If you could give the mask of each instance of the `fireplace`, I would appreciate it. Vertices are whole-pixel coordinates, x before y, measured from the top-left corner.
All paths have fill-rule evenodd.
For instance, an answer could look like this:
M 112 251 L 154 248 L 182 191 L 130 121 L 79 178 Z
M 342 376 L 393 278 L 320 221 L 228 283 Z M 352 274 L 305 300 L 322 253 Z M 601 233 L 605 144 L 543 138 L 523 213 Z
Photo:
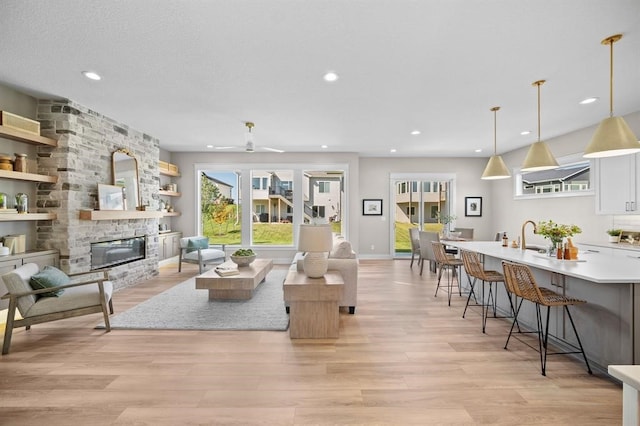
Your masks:
M 103 241 L 91 243 L 90 251 L 91 253 L 91 270 L 95 270 L 107 268 L 132 262 L 146 258 L 146 236 L 137 236 L 135 237 L 125 238 L 114 240 Z

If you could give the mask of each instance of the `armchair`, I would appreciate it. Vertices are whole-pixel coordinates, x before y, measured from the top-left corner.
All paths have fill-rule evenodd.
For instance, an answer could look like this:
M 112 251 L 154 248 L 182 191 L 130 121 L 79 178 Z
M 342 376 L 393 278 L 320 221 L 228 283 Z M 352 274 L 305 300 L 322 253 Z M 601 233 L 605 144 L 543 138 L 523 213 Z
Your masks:
M 199 273 L 202 274 L 204 267 L 208 264 L 221 263 L 226 260 L 225 245 L 221 244 L 221 249 L 217 249 L 210 245 L 208 237 L 200 236 L 195 236 L 191 237 L 185 237 L 180 239 L 180 245 L 179 268 L 178 272 L 181 272 L 181 266 L 183 262 L 198 264 L 199 266 Z
M 110 332 L 109 313 L 113 313 L 113 307 L 111 298 L 113 290 L 112 282 L 108 281 L 107 270 L 99 272 L 93 271 L 74 274 L 69 274 L 72 283 L 56 286 L 53 291 L 65 290 L 58 297 L 37 297 L 40 295 L 52 292 L 52 288 L 44 288 L 33 290 L 30 284 L 31 277 L 40 272 L 37 263 L 28 263 L 10 272 L 1 276 L 8 290 L 2 299 L 9 299 L 9 305 L 3 343 L 2 354 L 8 354 L 12 336 L 13 329 L 24 326 L 29 330 L 31 325 L 94 313 L 103 312 L 106 332 Z M 20 313 L 23 319 L 16 319 L 16 308 Z M 98 276 L 99 273 L 101 278 L 91 278 Z

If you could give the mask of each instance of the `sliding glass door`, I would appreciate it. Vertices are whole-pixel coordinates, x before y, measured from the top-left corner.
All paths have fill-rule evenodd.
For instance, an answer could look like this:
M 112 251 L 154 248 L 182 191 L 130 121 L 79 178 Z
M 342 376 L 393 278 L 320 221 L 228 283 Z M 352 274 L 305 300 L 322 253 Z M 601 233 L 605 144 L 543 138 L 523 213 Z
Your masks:
M 445 217 L 450 216 L 455 210 L 453 203 L 453 196 L 455 181 L 454 176 L 447 174 L 430 174 L 413 176 L 409 175 L 399 175 L 391 177 L 392 223 L 392 244 L 391 251 L 395 257 L 405 257 L 411 255 L 411 242 L 409 236 L 409 228 L 416 227 L 421 230 L 429 230 L 442 232 L 444 228 Z

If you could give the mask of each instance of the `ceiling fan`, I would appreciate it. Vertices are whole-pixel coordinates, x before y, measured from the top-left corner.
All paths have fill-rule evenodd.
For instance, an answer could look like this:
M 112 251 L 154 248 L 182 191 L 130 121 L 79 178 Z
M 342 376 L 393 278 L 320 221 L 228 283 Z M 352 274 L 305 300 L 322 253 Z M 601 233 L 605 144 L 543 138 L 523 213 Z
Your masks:
M 251 153 L 255 152 L 255 145 L 252 130 L 256 125 L 252 122 L 245 122 L 245 126 L 247 127 L 247 131 L 245 134 L 245 139 L 246 143 L 243 148 L 245 152 L 249 152 Z M 281 153 L 285 152 L 284 150 L 273 148 L 265 147 L 261 147 L 261 149 L 272 152 Z M 230 149 L 239 148 L 243 146 L 221 146 L 219 147 L 215 147 L 216 150 L 226 150 Z

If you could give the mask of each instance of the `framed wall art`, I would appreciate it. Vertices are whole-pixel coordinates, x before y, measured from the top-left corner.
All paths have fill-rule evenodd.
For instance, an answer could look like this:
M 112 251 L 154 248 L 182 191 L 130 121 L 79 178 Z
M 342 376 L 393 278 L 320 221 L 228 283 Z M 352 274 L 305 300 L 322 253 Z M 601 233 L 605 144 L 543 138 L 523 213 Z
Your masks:
M 363 199 L 363 215 L 382 215 L 382 199 Z
M 479 217 L 482 216 L 482 197 L 465 197 L 465 216 L 475 216 Z
M 124 210 L 124 198 L 123 189 L 121 186 L 101 184 L 98 184 L 98 210 Z

